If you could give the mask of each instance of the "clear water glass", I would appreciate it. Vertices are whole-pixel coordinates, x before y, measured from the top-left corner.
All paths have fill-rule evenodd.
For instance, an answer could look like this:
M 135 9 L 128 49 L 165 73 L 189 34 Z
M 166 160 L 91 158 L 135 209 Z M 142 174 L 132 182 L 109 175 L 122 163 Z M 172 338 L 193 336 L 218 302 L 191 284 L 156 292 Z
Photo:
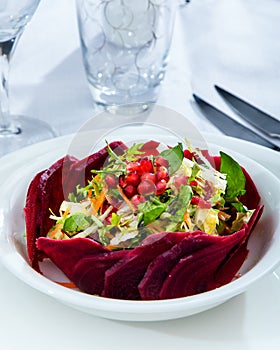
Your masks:
M 76 0 L 80 36 L 83 60 L 90 89 L 95 103 L 102 106 L 108 111 L 117 113 L 132 114 L 144 111 L 157 101 L 160 84 L 164 77 L 167 65 L 172 37 L 175 14 L 178 7 L 178 0 Z
M 24 116 L 11 115 L 9 103 L 9 79 L 10 62 L 18 40 L 27 24 L 31 19 L 41 0 L 0 0 L 0 157 L 7 153 L 21 148 L 30 144 L 44 140 L 55 136 L 55 133 L 49 125 L 42 121 Z

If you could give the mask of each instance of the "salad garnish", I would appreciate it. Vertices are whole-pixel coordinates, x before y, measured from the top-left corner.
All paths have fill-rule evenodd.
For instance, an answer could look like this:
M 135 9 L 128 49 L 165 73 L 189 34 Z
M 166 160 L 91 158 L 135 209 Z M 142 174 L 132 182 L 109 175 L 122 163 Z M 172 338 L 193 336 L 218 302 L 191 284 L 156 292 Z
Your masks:
M 244 223 L 248 222 L 254 211 L 249 209 L 240 201 L 245 192 L 245 177 L 239 164 L 232 158 L 224 152 L 220 152 L 221 160 L 220 171 L 217 171 L 208 159 L 206 154 L 197 149 L 191 149 L 183 150 L 183 145 L 179 143 L 173 147 L 166 147 L 155 141 L 134 144 L 120 155 L 116 154 L 107 143 L 109 157 L 107 162 L 100 170 L 92 169 L 92 178 L 84 188 L 77 184 L 75 191 L 69 194 L 69 198 L 61 203 L 59 213 L 51 213 L 50 218 L 55 222 L 47 236 L 54 239 L 61 240 L 82 237 L 90 237 L 110 249 L 134 248 L 140 244 L 147 236 L 161 232 L 188 232 L 199 230 L 207 234 L 217 236 L 228 235 L 240 230 Z

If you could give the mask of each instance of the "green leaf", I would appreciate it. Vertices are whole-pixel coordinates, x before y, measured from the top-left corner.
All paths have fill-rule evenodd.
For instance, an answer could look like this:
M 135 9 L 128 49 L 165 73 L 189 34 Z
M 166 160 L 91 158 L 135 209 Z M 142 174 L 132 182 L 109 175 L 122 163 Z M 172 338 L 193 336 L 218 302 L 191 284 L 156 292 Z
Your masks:
M 76 232 L 82 231 L 89 227 L 92 223 L 92 219 L 88 216 L 82 213 L 75 213 L 66 219 L 63 226 L 63 230 L 64 230 L 71 233 Z
M 144 152 L 140 151 L 140 150 L 143 145 L 143 143 L 139 143 L 141 144 L 135 144 L 126 150 L 125 151 L 123 157 L 124 158 L 128 161 L 136 161 L 140 155 L 144 154 Z
M 237 196 L 245 194 L 246 191 L 245 188 L 246 179 L 241 167 L 240 166 L 235 160 L 225 153 L 220 151 L 221 159 L 220 172 L 226 174 L 227 184 L 225 196 L 226 201 L 235 201 L 235 200 Z
M 163 203 L 162 203 L 159 201 L 155 201 L 151 202 L 150 200 L 139 205 L 138 208 L 140 210 L 143 215 L 143 219 L 144 225 L 146 225 L 154 221 L 166 210 L 167 204 Z
M 113 212 L 112 214 L 111 223 L 113 226 L 118 226 L 120 224 L 121 216 L 120 216 Z
M 244 213 L 248 211 L 246 207 L 244 207 L 244 206 L 241 202 L 237 201 L 238 202 L 231 202 L 231 204 L 237 211 L 238 212 L 242 212 Z
M 175 173 L 180 167 L 182 165 L 183 157 L 184 159 L 183 147 L 181 143 L 179 143 L 176 146 L 167 150 L 162 151 L 160 154 L 160 156 L 161 156 L 167 160 L 168 160 L 169 164 L 169 174 L 171 175 Z
M 171 214 L 170 219 L 171 221 L 176 222 L 178 223 L 183 221 L 185 212 L 188 205 L 192 197 L 192 190 L 190 186 L 181 185 L 180 188 L 178 195 L 171 201 L 167 209 L 167 212 Z
M 81 201 L 87 197 L 87 194 L 90 189 L 94 190 L 95 189 L 92 182 L 89 181 L 89 183 L 87 186 L 83 187 L 82 187 L 78 184 L 76 187 L 74 192 L 70 193 L 69 192 L 68 199 L 71 202 L 75 202 L 77 203 Z
M 191 175 L 188 180 L 189 183 L 194 180 L 195 180 L 195 179 L 197 175 L 200 170 L 200 166 L 197 164 L 195 162 L 192 168 L 192 172 Z

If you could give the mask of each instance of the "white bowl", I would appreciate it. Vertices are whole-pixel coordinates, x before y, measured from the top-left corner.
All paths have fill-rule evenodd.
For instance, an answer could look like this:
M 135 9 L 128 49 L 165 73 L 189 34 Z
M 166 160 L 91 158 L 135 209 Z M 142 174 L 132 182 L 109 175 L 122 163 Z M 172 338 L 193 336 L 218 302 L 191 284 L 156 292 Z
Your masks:
M 59 142 L 56 138 L 58 149 L 46 153 L 41 157 L 36 158 L 31 164 L 15 169 L 15 173 L 7 174 L 7 182 L 0 185 L 1 200 L 0 207 L 0 256 L 3 263 L 10 271 L 27 284 L 67 305 L 87 313 L 111 319 L 138 321 L 151 321 L 173 319 L 192 315 L 214 307 L 245 291 L 249 286 L 274 269 L 279 264 L 280 255 L 280 181 L 271 173 L 261 165 L 241 155 L 226 149 L 222 149 L 234 157 L 249 172 L 259 191 L 265 208 L 262 217 L 255 228 L 249 241 L 250 254 L 241 269 L 242 276 L 236 280 L 226 285 L 211 291 L 192 296 L 169 300 L 151 301 L 133 301 L 119 300 L 90 295 L 61 286 L 33 270 L 30 266 L 27 258 L 24 234 L 25 230 L 23 210 L 27 188 L 34 175 L 41 170 L 48 167 L 60 157 Z M 57 273 L 50 264 L 49 269 L 49 276 Z M 218 148 L 210 145 L 213 154 L 218 154 Z

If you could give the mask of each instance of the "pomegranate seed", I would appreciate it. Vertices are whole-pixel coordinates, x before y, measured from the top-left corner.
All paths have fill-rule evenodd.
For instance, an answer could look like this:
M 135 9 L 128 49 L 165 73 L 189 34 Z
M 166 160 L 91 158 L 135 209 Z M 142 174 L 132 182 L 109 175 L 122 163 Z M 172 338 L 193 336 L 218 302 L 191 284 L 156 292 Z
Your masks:
M 140 182 L 140 176 L 135 172 L 130 172 L 132 173 L 128 173 L 125 178 L 127 184 L 132 184 L 130 185 L 137 186 Z
M 111 189 L 116 188 L 118 183 L 118 181 L 117 177 L 113 174 L 107 174 L 105 177 L 105 182 L 108 188 Z
M 193 196 L 191 199 L 191 204 L 197 205 L 198 206 L 203 209 L 210 209 L 211 207 L 211 203 L 197 196 Z
M 193 196 L 191 199 L 191 204 L 196 205 L 200 204 L 199 203 L 200 198 L 197 196 Z
M 160 156 L 156 157 L 154 164 L 155 162 L 156 167 L 163 166 L 167 168 L 169 167 L 169 163 L 168 160 Z
M 140 166 L 142 173 L 146 173 L 153 172 L 153 165 L 151 161 L 147 158 L 144 158 L 140 160 Z
M 194 155 L 194 153 L 193 153 L 188 150 L 184 150 L 184 157 L 190 160 L 192 160 L 192 159 Z
M 137 192 L 136 187 L 135 187 L 132 185 L 127 185 L 123 190 L 123 191 L 127 198 L 129 198 L 129 199 L 134 196 Z
M 129 162 L 126 167 L 126 169 L 128 173 L 131 172 L 137 172 L 137 173 L 141 170 L 140 165 L 140 163 L 138 162 Z
M 179 189 L 181 185 L 187 185 L 188 179 L 186 176 L 182 175 L 177 175 L 179 176 L 175 176 L 174 179 L 174 184 L 177 189 Z
M 134 195 L 131 199 L 131 203 L 135 206 L 137 206 L 146 201 L 145 197 L 142 196 L 138 194 Z
M 157 170 L 156 174 L 157 180 L 161 180 L 163 179 L 167 181 L 169 180 L 169 173 L 167 168 L 163 166 L 160 166 Z
M 161 194 L 165 191 L 167 184 L 165 180 L 163 179 L 159 181 L 156 184 L 156 195 L 160 195 Z
M 119 178 L 119 184 L 121 188 L 123 188 L 127 185 L 125 176 L 124 175 L 120 175 Z
M 143 194 L 143 195 L 147 194 L 151 194 L 156 192 L 156 187 L 154 183 L 152 181 L 148 180 L 142 180 L 138 186 L 137 189 L 139 194 Z
M 156 183 L 156 175 L 153 173 L 144 173 L 143 175 L 142 173 L 141 180 L 149 180 L 153 182 L 154 183 Z

